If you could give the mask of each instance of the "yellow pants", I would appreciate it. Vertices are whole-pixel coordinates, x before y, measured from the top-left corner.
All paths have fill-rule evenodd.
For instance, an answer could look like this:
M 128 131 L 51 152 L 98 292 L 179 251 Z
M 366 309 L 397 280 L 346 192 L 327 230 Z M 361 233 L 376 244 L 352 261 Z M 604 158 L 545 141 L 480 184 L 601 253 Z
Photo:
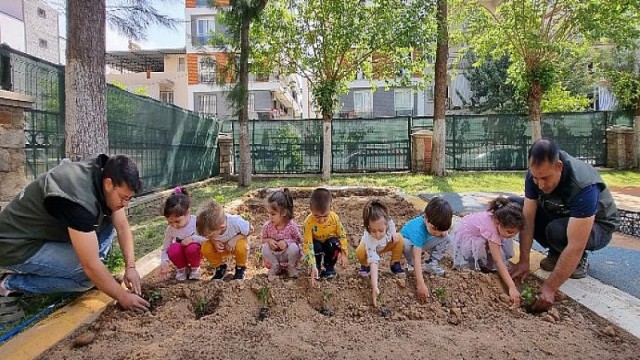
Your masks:
M 400 240 L 396 243 L 388 243 L 386 247 L 378 251 L 378 254 L 382 254 L 387 252 L 391 252 L 391 264 L 393 264 L 400 261 L 403 256 L 404 240 L 400 234 Z M 356 257 L 361 265 L 366 266 L 368 265 L 368 259 L 365 247 L 364 242 L 360 242 L 358 246 L 355 251 Z
M 201 247 L 201 253 L 209 262 L 214 268 L 216 268 L 221 265 L 225 258 L 232 256 L 235 257 L 236 265 L 238 267 L 246 267 L 248 259 L 248 250 L 249 250 L 247 238 L 243 237 L 237 241 L 233 252 L 218 252 L 211 241 L 205 241 Z

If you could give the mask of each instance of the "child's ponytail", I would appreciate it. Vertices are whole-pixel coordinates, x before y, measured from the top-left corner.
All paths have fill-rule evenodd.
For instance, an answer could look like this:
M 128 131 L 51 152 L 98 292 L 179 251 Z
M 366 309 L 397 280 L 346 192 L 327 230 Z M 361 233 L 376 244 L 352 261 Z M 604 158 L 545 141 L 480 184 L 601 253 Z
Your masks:
M 287 187 L 282 189 L 279 189 L 271 193 L 268 198 L 267 201 L 269 205 L 279 212 L 284 212 L 284 217 L 289 220 L 293 219 L 294 215 L 293 204 L 293 199 L 290 191 Z
M 388 208 L 381 200 L 377 199 L 371 199 L 365 206 L 363 210 L 363 221 L 365 230 L 369 231 L 369 223 L 383 218 L 389 220 Z
M 515 202 L 511 202 L 507 197 L 498 197 L 490 202 L 489 205 L 488 210 L 493 213 L 493 217 L 504 227 L 522 229 L 524 226 L 524 217 L 521 206 Z
M 187 190 L 183 187 L 176 187 L 171 195 L 167 199 L 164 206 L 163 213 L 164 217 L 175 216 L 183 216 L 189 214 L 190 205 L 190 201 Z

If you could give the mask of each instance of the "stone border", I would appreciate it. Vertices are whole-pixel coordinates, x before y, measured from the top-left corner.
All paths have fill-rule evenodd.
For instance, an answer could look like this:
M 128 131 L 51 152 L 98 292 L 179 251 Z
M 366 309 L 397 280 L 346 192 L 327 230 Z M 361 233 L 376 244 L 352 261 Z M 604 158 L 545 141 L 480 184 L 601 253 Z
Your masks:
M 19 360 L 35 358 L 80 327 L 95 320 L 113 300 L 105 294 L 97 290 L 92 290 L 52 314 L 32 327 L 11 339 L 0 347 L 0 359 Z M 640 300 L 621 291 L 604 284 L 592 277 L 585 279 L 568 281 L 559 289 L 574 300 L 609 321 L 640 338 L 640 304 Z M 359 192 L 377 190 L 400 196 L 421 212 L 427 202 L 419 197 L 406 194 L 393 187 L 326 187 L 333 191 L 354 191 Z M 141 276 L 146 276 L 159 266 L 161 247 L 137 260 L 136 265 Z M 533 250 L 531 256 L 531 272 L 542 280 L 549 274 L 539 269 L 537 264 L 545 256 Z M 243 199 L 237 199 L 224 206 L 229 211 L 236 211 L 238 206 L 243 203 Z M 169 189 L 164 195 L 149 197 L 150 199 L 131 205 L 136 206 L 157 200 L 170 193 Z M 246 196 L 268 190 L 273 188 L 263 188 L 249 192 Z M 217 182 L 214 178 L 197 184 L 202 186 Z M 289 188 L 294 190 L 311 189 L 307 187 Z M 514 258 L 519 255 L 517 249 Z

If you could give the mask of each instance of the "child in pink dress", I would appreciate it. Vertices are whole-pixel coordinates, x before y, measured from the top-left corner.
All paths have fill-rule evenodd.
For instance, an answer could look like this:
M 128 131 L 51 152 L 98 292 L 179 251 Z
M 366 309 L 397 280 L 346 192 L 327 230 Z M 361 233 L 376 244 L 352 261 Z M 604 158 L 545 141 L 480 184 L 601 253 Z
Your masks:
M 524 227 L 524 217 L 520 205 L 503 197 L 498 197 L 490 203 L 487 211 L 467 215 L 462 220 L 462 224 L 456 231 L 452 241 L 454 264 L 455 268 L 470 268 L 485 271 L 493 271 L 497 269 L 503 281 L 509 287 L 509 295 L 514 305 L 519 307 L 520 301 L 520 295 L 513 280 L 509 274 L 507 267 L 508 260 L 513 256 L 513 243 L 512 238 Z
M 297 264 L 301 256 L 301 237 L 298 226 L 293 219 L 293 200 L 288 188 L 274 191 L 268 198 L 267 203 L 267 210 L 269 215 L 269 219 L 264 225 L 261 232 L 262 250 L 265 266 L 269 268 L 268 277 L 270 281 L 275 279 L 277 275 L 286 270 L 289 277 L 294 278 L 298 278 Z

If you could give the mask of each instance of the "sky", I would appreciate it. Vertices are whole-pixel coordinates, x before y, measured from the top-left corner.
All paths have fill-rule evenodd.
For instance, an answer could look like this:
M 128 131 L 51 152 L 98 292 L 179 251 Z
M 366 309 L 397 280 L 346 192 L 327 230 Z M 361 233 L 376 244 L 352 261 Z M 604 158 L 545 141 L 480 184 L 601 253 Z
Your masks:
M 174 48 L 184 47 L 186 39 L 184 21 L 185 12 L 184 5 L 184 0 L 166 0 L 163 2 L 156 1 L 156 8 L 161 10 L 161 12 L 179 20 L 180 22 L 175 29 L 169 29 L 157 26 L 152 26 L 147 33 L 147 41 L 135 42 L 143 49 Z M 128 39 L 122 36 L 107 25 L 106 36 L 106 51 L 128 50 Z M 60 28 L 60 36 L 66 37 L 66 15 L 64 12 L 64 4 L 67 2 L 63 0 L 47 0 L 60 14 L 59 18 Z M 107 7 L 111 1 L 107 0 Z

